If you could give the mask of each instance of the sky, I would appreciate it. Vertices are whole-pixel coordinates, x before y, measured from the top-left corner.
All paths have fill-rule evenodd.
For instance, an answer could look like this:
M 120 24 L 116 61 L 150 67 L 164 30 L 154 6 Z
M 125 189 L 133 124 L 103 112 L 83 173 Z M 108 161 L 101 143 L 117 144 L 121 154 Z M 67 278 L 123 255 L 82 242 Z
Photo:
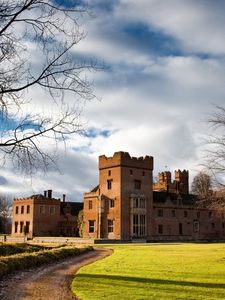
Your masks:
M 0 191 L 5 194 L 9 193 L 14 197 L 26 197 L 51 188 L 56 199 L 66 193 L 68 201 L 82 201 L 84 192 L 89 191 L 98 184 L 98 155 L 112 156 L 115 151 L 128 151 L 132 157 L 150 155 L 154 157 L 154 177 L 162 170 L 189 169 L 191 181 L 200 169 L 204 153 L 204 139 L 209 133 L 207 118 L 215 109 L 215 105 L 224 105 L 225 93 L 224 83 L 225 73 L 225 1 L 189 0 L 94 0 L 90 1 L 91 15 L 83 17 L 80 22 L 87 36 L 74 47 L 74 57 L 82 57 L 98 61 L 99 65 L 105 65 L 103 70 L 87 74 L 91 78 L 97 99 L 85 103 L 82 109 L 82 121 L 84 125 L 85 133 L 72 136 L 65 147 L 58 147 L 58 165 L 60 171 L 52 170 L 47 174 L 38 173 L 32 178 L 16 173 L 12 166 L 8 165 L 1 169 L 0 178 Z M 43 92 L 34 88 L 30 93 L 33 98 L 37 97 L 40 101 L 36 103 L 36 108 L 43 109 L 43 103 L 40 99 L 47 97 Z M 68 2 L 60 1 L 66 5 Z

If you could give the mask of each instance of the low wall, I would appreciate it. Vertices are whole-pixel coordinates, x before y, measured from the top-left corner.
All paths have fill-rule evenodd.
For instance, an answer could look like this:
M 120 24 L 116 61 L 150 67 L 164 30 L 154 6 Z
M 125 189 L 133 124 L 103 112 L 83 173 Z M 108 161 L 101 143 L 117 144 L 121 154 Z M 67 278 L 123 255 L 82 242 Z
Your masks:
M 50 243 L 67 244 L 94 244 L 94 240 L 92 239 L 72 238 L 74 237 L 36 237 L 32 239 L 32 242 L 37 243 Z
M 27 241 L 27 237 L 14 237 L 7 235 L 3 235 L 1 236 L 0 237 L 0 242 L 15 243 L 23 243 Z

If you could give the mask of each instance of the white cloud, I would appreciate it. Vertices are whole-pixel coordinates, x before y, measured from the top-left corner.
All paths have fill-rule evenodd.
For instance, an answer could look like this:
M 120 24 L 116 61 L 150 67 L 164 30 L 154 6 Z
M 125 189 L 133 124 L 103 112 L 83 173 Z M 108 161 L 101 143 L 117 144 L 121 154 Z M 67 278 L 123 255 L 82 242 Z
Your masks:
M 128 22 L 134 21 L 139 22 L 144 22 L 176 38 L 183 44 L 183 48 L 188 51 L 198 51 L 203 53 L 220 54 L 225 54 L 225 49 L 224 29 L 225 19 L 224 10 L 225 6 L 223 2 L 220 1 L 216 3 L 209 1 L 202 0 L 198 1 L 191 0 L 187 1 L 174 0 L 170 1 L 156 0 L 142 0 L 138 1 L 128 0 L 121 0 L 119 5 L 116 10 L 117 17 Z
M 223 30 L 225 21 L 221 1 L 215 4 L 210 1 L 180 1 L 142 0 L 136 1 L 122 0 L 116 2 L 112 10 L 106 12 L 98 8 L 95 19 L 85 20 L 88 33 L 87 38 L 79 43 L 74 49 L 74 54 L 103 59 L 109 68 L 104 71 L 91 74 L 95 81 L 96 94 L 101 97 L 103 101 L 92 101 L 85 104 L 83 116 L 88 127 L 92 127 L 102 130 L 106 129 L 112 132 L 108 138 L 98 134 L 94 137 L 74 136 L 67 142 L 67 152 L 63 152 L 63 145 L 59 144 L 59 166 L 62 171 L 62 175 L 52 170 L 47 177 L 42 178 L 40 173 L 34 178 L 32 188 L 28 188 L 24 181 L 17 177 L 10 171 L 4 171 L 2 175 L 10 183 L 5 185 L 5 191 L 12 188 L 15 193 L 21 194 L 27 191 L 41 192 L 45 189 L 55 189 L 59 194 L 67 193 L 70 199 L 81 200 L 83 191 L 88 191 L 98 183 L 97 157 L 101 154 L 111 155 L 116 151 L 128 151 L 133 156 L 153 155 L 155 160 L 155 170 L 160 171 L 167 165 L 169 169 L 180 168 L 191 169 L 191 176 L 199 167 L 199 159 L 202 153 L 200 148 L 202 136 L 206 133 L 207 127 L 203 121 L 211 110 L 213 103 L 223 105 L 225 96 L 224 81 L 225 73 L 224 48 L 224 34 Z M 160 35 L 167 35 L 176 41 L 176 45 L 181 52 L 178 57 L 174 54 L 169 55 L 153 52 L 140 40 L 137 33 L 133 33 L 135 37 L 124 33 L 123 28 L 131 25 L 143 24 Z M 36 111 L 45 114 L 54 114 L 52 103 L 43 91 L 34 88 L 29 95 L 35 100 L 27 111 Z M 66 93 L 66 101 L 71 104 L 75 101 L 73 95 Z M 53 149 L 44 141 L 49 149 Z M 204 52 L 210 56 L 204 57 Z

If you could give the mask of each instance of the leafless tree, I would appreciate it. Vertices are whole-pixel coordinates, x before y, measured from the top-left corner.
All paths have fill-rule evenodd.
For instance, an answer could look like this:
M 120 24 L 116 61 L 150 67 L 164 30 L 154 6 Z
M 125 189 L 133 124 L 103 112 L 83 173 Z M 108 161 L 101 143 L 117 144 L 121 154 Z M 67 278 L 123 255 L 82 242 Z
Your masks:
M 221 186 L 225 186 L 225 107 L 216 106 L 216 110 L 209 116 L 208 122 L 212 130 L 212 132 L 209 136 L 206 141 L 208 147 L 207 147 L 204 165 L 207 169 L 213 176 L 215 183 Z
M 211 183 L 211 179 L 209 175 L 205 173 L 201 172 L 200 172 L 193 178 L 192 187 L 192 193 L 193 193 L 198 196 L 198 198 L 202 199 L 206 198 L 210 195 Z
M 42 147 L 41 139 L 53 139 L 56 143 L 61 140 L 65 141 L 69 135 L 80 131 L 80 111 L 77 104 L 81 99 L 89 100 L 94 98 L 91 82 L 87 80 L 86 72 L 98 69 L 95 63 L 86 61 L 76 56 L 75 47 L 86 35 L 80 27 L 79 22 L 82 15 L 87 13 L 87 7 L 74 4 L 66 7 L 58 4 L 60 2 L 53 0 L 0 0 L 0 125 L 1 138 L 0 143 L 0 149 L 6 161 L 9 157 L 20 170 L 31 174 L 38 169 L 47 170 L 49 166 L 55 163 L 55 157 Z M 52 98 L 52 106 L 58 108 L 61 114 L 54 113 L 54 108 L 52 110 L 51 116 L 30 112 L 35 96 L 30 100 L 29 91 L 35 88 L 43 88 Z M 72 92 L 74 100 L 72 104 L 67 101 L 67 94 Z
M 12 204 L 10 200 L 6 197 L 4 196 L 0 196 L 0 233 L 9 233 L 11 225 L 11 218 L 10 213 L 11 215 L 11 208 Z

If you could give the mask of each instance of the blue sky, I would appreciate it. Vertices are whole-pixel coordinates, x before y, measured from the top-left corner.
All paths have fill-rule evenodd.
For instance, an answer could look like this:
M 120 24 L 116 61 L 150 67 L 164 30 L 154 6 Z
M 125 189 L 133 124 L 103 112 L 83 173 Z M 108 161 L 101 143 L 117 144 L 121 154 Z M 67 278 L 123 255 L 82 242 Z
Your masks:
M 45 189 L 53 189 L 57 197 L 66 192 L 71 200 L 82 200 L 83 192 L 90 190 L 98 183 L 98 174 L 97 163 L 98 155 L 105 154 L 111 156 L 116 151 L 129 151 L 132 156 L 153 155 L 155 160 L 155 176 L 167 166 L 169 170 L 179 169 L 188 169 L 192 178 L 201 168 L 204 147 L 203 140 L 209 129 L 205 121 L 216 105 L 224 105 L 225 93 L 224 83 L 225 73 L 225 24 L 225 1 L 187 0 L 127 0 L 105 1 L 95 0 L 89 2 L 92 12 L 91 16 L 83 16 L 79 21 L 88 35 L 73 49 L 75 57 L 92 58 L 97 60 L 100 66 L 104 64 L 105 70 L 87 74 L 94 83 L 95 93 L 99 99 L 84 104 L 83 112 L 84 134 L 74 136 L 68 141 L 66 151 L 59 145 L 59 160 L 60 174 L 53 170 L 45 177 L 39 174 L 31 182 L 28 178 L 15 174 L 10 166 L 2 171 L 2 188 L 5 193 L 10 191 L 15 195 L 27 195 L 41 192 Z M 34 89 L 29 93 L 35 104 L 35 109 L 42 111 L 48 97 L 42 91 Z M 67 101 L 73 101 L 71 95 L 66 95 Z M 64 2 L 68 6 L 75 1 Z

